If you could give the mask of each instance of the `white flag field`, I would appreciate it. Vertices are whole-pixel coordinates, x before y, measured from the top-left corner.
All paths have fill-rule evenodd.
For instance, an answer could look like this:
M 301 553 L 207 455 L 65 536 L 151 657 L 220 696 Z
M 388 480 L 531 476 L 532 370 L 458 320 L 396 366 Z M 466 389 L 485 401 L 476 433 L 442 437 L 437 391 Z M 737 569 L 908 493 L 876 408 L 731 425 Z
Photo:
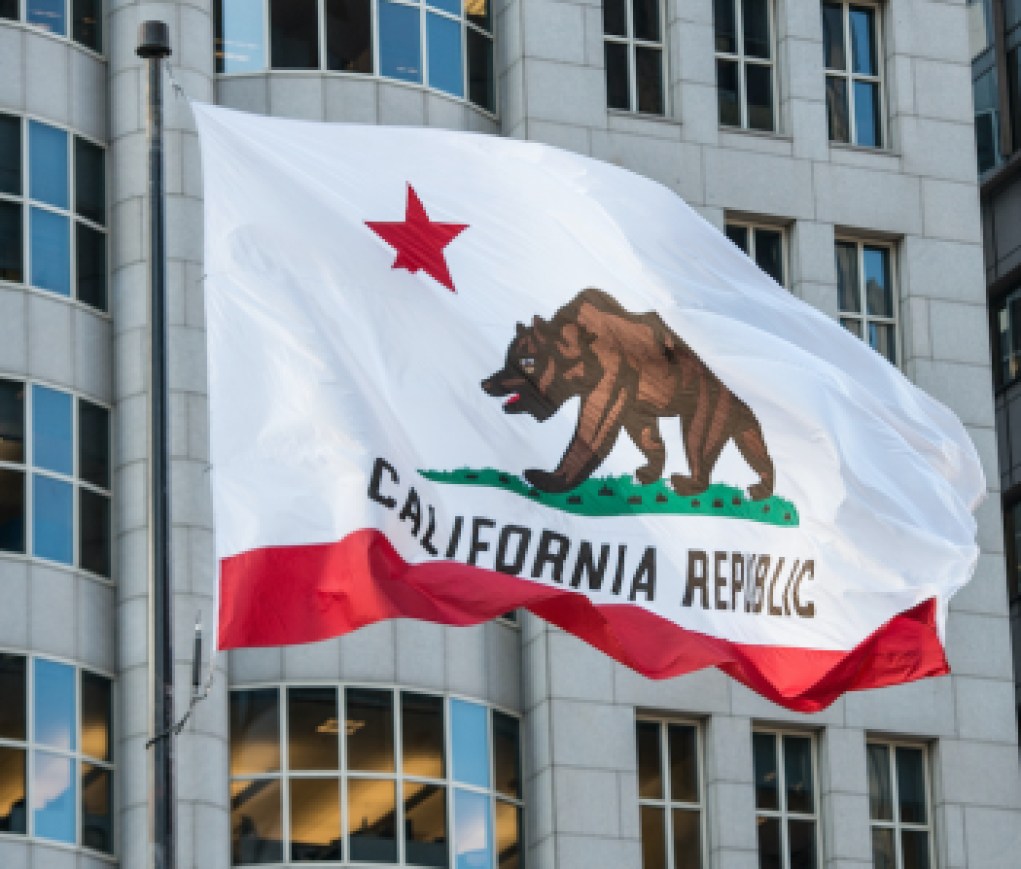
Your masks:
M 948 673 L 943 643 L 949 598 L 971 577 L 977 558 L 973 512 L 986 488 L 974 447 L 958 419 L 855 336 L 772 281 L 735 246 L 666 187 L 612 165 L 535 143 L 432 129 L 326 124 L 274 119 L 196 104 L 204 177 L 212 489 L 219 578 L 219 643 L 222 648 L 313 642 L 396 616 L 467 626 L 522 606 L 641 672 L 659 679 L 714 665 L 785 707 L 808 711 L 825 707 L 843 692 Z

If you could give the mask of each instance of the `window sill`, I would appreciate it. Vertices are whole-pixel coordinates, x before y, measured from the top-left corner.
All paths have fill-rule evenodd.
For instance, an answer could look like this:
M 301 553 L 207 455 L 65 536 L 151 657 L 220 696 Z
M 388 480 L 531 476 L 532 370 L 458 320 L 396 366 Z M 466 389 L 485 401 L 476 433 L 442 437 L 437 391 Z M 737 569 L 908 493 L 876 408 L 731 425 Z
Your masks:
M 732 134 L 736 136 L 762 139 L 793 144 L 793 135 L 783 133 L 776 131 L 768 131 L 736 126 L 724 125 L 721 124 L 719 128 L 721 134 Z
M 865 146 L 855 144 L 830 141 L 828 144 L 831 150 L 850 153 L 874 155 L 881 157 L 894 158 L 900 158 L 900 153 L 889 148 Z

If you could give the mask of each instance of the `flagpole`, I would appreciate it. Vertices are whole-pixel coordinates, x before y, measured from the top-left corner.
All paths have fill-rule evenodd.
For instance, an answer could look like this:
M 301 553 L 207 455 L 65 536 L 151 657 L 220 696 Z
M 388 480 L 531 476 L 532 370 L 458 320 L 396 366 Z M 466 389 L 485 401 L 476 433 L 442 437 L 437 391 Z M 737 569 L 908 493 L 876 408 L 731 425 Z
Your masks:
M 151 351 L 150 416 L 150 490 L 149 541 L 151 614 L 150 655 L 153 677 L 153 742 L 152 844 L 154 869 L 172 869 L 176 866 L 174 808 L 173 701 L 172 603 L 169 548 L 169 483 L 167 450 L 168 400 L 166 361 L 165 279 L 166 267 L 163 145 L 162 61 L 171 54 L 168 26 L 165 22 L 151 20 L 140 23 L 137 55 L 148 63 L 148 96 L 147 137 L 149 156 Z

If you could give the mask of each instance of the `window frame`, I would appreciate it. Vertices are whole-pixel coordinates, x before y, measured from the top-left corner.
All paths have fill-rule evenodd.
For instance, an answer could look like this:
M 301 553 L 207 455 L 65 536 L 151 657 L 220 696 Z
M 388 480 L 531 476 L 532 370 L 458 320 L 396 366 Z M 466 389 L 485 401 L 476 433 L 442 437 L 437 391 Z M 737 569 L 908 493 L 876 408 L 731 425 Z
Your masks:
M 668 26 L 666 4 L 665 0 L 656 0 L 659 12 L 661 36 L 659 42 L 634 37 L 634 8 L 635 0 L 622 0 L 625 6 L 626 35 L 622 36 L 607 33 L 604 26 L 602 39 L 604 46 L 608 43 L 624 45 L 627 53 L 628 92 L 629 107 L 625 109 L 617 107 L 610 107 L 607 100 L 607 110 L 613 112 L 623 112 L 647 118 L 666 118 L 670 116 L 669 70 L 668 66 L 666 37 Z M 638 109 L 639 99 L 637 76 L 637 48 L 645 48 L 657 50 L 660 55 L 660 81 L 663 98 L 662 112 L 646 112 Z M 605 67 L 605 47 L 604 49 L 604 87 L 606 83 L 607 71 Z
M 841 70 L 831 69 L 823 62 L 824 79 L 841 78 L 846 82 L 848 117 L 848 142 L 828 138 L 829 146 L 861 148 L 873 151 L 889 150 L 889 128 L 885 78 L 886 57 L 884 33 L 885 29 L 884 18 L 885 5 L 875 0 L 826 0 L 819 6 L 836 5 L 841 6 L 842 43 L 845 59 L 845 68 Z M 853 72 L 853 46 L 850 23 L 850 11 L 852 7 L 872 9 L 875 28 L 874 36 L 877 74 L 873 75 Z M 855 108 L 854 81 L 862 81 L 877 85 L 879 104 L 878 109 L 879 123 L 877 145 L 861 144 L 857 142 L 857 124 Z
M 790 847 L 788 822 L 792 820 L 811 821 L 814 826 L 815 869 L 822 869 L 824 864 L 819 764 L 819 741 L 817 732 L 785 727 L 773 727 L 766 725 L 754 725 L 751 732 L 753 748 L 753 789 L 755 784 L 754 771 L 754 735 L 767 735 L 773 737 L 777 761 L 777 809 L 761 809 L 755 800 L 754 813 L 757 827 L 759 818 L 775 818 L 779 820 L 781 855 L 781 869 L 790 869 Z M 810 743 L 813 801 L 813 814 L 789 811 L 787 805 L 785 737 L 808 739 Z M 761 857 L 757 839 L 755 852 Z
M 95 58 L 103 61 L 107 60 L 108 34 L 105 24 L 106 0 L 98 0 L 100 14 L 103 20 L 103 25 L 100 30 L 100 46 L 98 50 L 78 40 L 73 37 L 74 17 L 74 0 L 62 0 L 66 27 L 66 32 L 62 34 L 47 29 L 29 21 L 27 17 L 31 0 L 17 0 L 18 10 L 17 18 L 11 19 L 0 18 L 0 21 L 10 21 L 34 32 L 43 34 L 50 38 L 66 41 Z
M 837 293 L 838 321 L 844 326 L 843 320 L 855 320 L 861 324 L 862 334 L 857 336 L 852 330 L 848 331 L 884 358 L 888 358 L 868 341 L 868 324 L 873 323 L 892 327 L 895 360 L 886 360 L 899 369 L 903 362 L 903 344 L 901 334 L 900 299 L 898 275 L 897 243 L 892 240 L 838 233 L 834 236 L 834 274 Z M 869 315 L 867 305 L 867 288 L 864 265 L 864 252 L 866 247 L 885 250 L 887 257 L 889 274 L 892 316 Z M 840 308 L 839 289 L 839 276 L 837 272 L 836 256 L 838 244 L 854 244 L 856 249 L 858 280 L 857 294 L 860 307 L 859 311 L 845 311 Z
M 866 763 L 868 763 L 868 746 L 883 746 L 886 750 L 891 787 L 890 793 L 893 819 L 889 821 L 873 819 L 869 812 L 870 848 L 872 831 L 877 828 L 894 830 L 895 869 L 903 869 L 903 849 L 901 835 L 903 831 L 926 832 L 929 869 L 935 869 L 937 864 L 935 851 L 932 790 L 931 757 L 930 746 L 926 741 L 885 737 L 868 735 L 865 740 L 866 750 Z M 896 748 L 908 748 L 921 751 L 926 814 L 927 821 L 925 825 L 900 821 L 899 783 L 896 756 Z
M 777 281 L 778 285 L 790 291 L 790 239 L 789 224 L 736 216 L 730 217 L 725 215 L 724 224 L 724 235 L 732 227 L 745 229 L 748 233 L 749 242 L 748 251 L 743 251 L 757 266 L 755 234 L 759 231 L 775 232 L 780 234 L 781 254 L 781 281 Z M 774 280 L 773 276 L 758 267 L 769 277 Z
M 770 56 L 766 59 L 745 55 L 744 4 L 741 0 L 731 0 L 734 8 L 737 52 L 722 52 L 716 47 L 715 36 L 715 13 L 714 17 L 714 57 L 717 74 L 717 93 L 718 109 L 720 96 L 718 74 L 718 65 L 721 60 L 738 64 L 738 104 L 740 119 L 739 125 L 725 124 L 718 118 L 719 128 L 729 131 L 739 130 L 762 134 L 777 134 L 780 130 L 778 81 L 777 70 L 778 43 L 777 34 L 777 12 L 775 0 L 764 0 L 767 7 L 768 17 Z M 746 67 L 748 65 L 769 67 L 770 73 L 771 101 L 770 106 L 773 123 L 769 130 L 750 127 L 748 121 L 748 109 Z

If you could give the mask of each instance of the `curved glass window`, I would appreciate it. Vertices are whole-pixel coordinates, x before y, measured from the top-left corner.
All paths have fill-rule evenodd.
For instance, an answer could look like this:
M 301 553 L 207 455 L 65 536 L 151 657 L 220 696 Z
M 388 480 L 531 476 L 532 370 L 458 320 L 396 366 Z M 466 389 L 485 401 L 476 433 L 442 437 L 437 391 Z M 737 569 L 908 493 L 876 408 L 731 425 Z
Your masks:
M 517 719 L 477 703 L 416 692 L 376 688 L 292 685 L 231 691 L 230 722 L 232 857 L 234 865 L 330 863 L 378 864 L 453 869 L 518 869 L 521 843 L 521 810 L 519 728 Z
M 269 68 L 282 70 L 311 69 L 374 75 L 424 86 L 464 99 L 491 112 L 495 111 L 492 16 L 488 0 L 425 0 L 323 0 L 216 0 L 214 12 L 216 71 L 231 74 L 259 71 Z
M 57 36 L 68 37 L 77 43 L 98 53 L 102 51 L 102 0 L 24 0 L 23 8 L 24 20 L 29 24 Z M 18 0 L 0 0 L 0 19 L 19 20 L 22 13 Z
M 5 699 L 0 716 L 0 833 L 17 834 L 84 847 L 108 854 L 113 854 L 112 733 L 112 684 L 108 678 L 61 662 L 0 652 L 0 695 Z
M 0 377 L 0 551 L 22 553 L 76 567 L 108 578 L 111 574 L 110 461 L 110 432 L 109 411 L 99 405 L 46 386 Z
M 99 145 L 49 124 L 0 113 L 0 281 L 20 283 L 76 300 L 102 311 L 108 310 L 105 150 Z

